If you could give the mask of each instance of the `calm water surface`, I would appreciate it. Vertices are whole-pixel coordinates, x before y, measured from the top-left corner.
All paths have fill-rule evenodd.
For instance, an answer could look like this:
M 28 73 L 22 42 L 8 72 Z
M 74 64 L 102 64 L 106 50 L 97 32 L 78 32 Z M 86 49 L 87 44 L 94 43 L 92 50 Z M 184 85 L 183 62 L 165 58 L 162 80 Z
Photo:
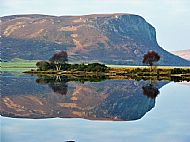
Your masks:
M 41 141 L 46 142 L 50 142 L 54 141 L 59 142 L 69 141 L 82 142 L 104 142 L 149 141 L 186 142 L 190 142 L 190 83 L 177 83 L 165 81 L 150 81 L 118 80 L 98 80 L 90 79 L 90 82 L 82 78 L 78 81 L 64 77 L 38 77 L 8 72 L 4 72 L 1 77 L 1 142 L 36 142 Z

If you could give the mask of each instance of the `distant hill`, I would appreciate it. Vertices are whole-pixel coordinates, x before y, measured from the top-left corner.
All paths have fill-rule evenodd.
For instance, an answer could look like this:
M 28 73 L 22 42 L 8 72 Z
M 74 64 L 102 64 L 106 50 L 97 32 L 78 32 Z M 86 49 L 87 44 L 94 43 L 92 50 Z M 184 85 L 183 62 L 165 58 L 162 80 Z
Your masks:
M 149 50 L 154 50 L 161 55 L 160 65 L 189 66 L 190 66 L 190 62 L 183 59 L 168 52 L 159 46 L 156 40 L 156 35 L 155 28 L 145 21 L 145 19 L 140 16 L 131 14 L 118 14 L 99 14 L 80 16 L 63 16 L 33 15 L 16 15 L 1 17 L 1 47 L 1 56 L 2 60 L 10 60 L 14 58 L 18 58 L 30 60 L 36 60 L 47 59 L 58 50 L 67 50 L 69 57 L 69 61 L 74 62 L 86 63 L 93 62 L 100 62 L 108 64 L 137 65 L 142 65 L 142 59 L 144 54 Z
M 170 53 L 174 53 L 173 54 L 185 59 L 190 61 L 190 49 L 186 50 L 173 51 Z

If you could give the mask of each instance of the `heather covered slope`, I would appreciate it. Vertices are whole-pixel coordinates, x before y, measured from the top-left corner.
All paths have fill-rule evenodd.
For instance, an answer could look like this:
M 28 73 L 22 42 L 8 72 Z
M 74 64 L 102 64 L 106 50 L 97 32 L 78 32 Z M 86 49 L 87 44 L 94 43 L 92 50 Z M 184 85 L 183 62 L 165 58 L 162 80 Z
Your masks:
M 2 59 L 5 60 L 10 60 L 14 58 L 31 59 L 29 60 L 47 59 L 55 52 L 59 50 L 67 50 L 69 56 L 69 60 L 73 62 L 82 62 L 86 63 L 91 62 L 102 62 L 108 64 L 141 65 L 143 55 L 149 50 L 154 50 L 161 55 L 160 65 L 190 66 L 190 62 L 183 59 L 168 52 L 159 46 L 156 40 L 156 35 L 155 28 L 148 23 L 141 17 L 137 15 L 127 14 L 100 14 L 96 15 L 74 16 L 59 16 L 61 17 L 42 15 L 18 15 L 1 17 L 1 37 L 2 45 L 1 43 Z

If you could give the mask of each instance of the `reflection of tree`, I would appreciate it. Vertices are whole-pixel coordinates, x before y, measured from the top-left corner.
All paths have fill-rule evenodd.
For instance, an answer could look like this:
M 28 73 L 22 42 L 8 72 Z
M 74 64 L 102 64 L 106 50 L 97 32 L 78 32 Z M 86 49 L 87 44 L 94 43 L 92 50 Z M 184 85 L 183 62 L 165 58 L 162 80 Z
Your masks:
M 52 84 L 52 81 L 49 85 L 55 93 L 61 94 L 62 95 L 66 95 L 67 93 L 67 87 L 68 87 L 66 82 L 61 82 L 63 81 L 59 82 L 53 82 Z
M 142 87 L 143 91 L 143 94 L 148 97 L 153 99 L 156 98 L 159 93 L 160 93 L 157 87 L 154 86 L 156 85 L 149 83 L 151 84 L 146 85 Z
M 38 78 L 37 80 L 36 78 L 36 83 L 40 84 L 44 85 L 42 84 L 47 84 L 49 81 L 46 79 L 42 78 Z
M 68 80 L 66 76 L 50 76 L 52 77 L 46 76 L 40 76 L 37 80 L 36 78 L 36 82 L 40 84 L 48 84 L 51 89 L 56 93 L 63 95 L 66 95 L 67 93 L 67 86 L 68 88 L 67 83 Z
M 71 76 L 73 77 L 61 76 L 49 76 L 41 75 L 43 76 L 38 76 L 39 78 L 35 81 L 39 84 L 48 84 L 52 90 L 56 93 L 58 93 L 64 95 L 67 93 L 67 82 L 72 81 L 77 81 L 83 83 L 87 81 L 90 82 L 98 82 L 102 81 L 106 79 L 106 76 L 83 76 L 77 77 Z

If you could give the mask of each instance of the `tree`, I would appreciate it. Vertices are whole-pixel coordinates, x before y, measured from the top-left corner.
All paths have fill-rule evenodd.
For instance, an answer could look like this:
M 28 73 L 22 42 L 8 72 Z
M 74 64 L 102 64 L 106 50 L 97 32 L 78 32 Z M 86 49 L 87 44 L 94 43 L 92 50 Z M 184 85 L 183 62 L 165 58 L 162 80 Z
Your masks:
M 158 62 L 160 59 L 160 55 L 154 51 L 150 50 L 149 52 L 148 50 L 148 53 L 144 55 L 143 62 L 144 64 L 148 64 L 150 67 L 150 71 L 152 71 L 152 68 L 155 62 Z
M 49 59 L 50 63 L 54 64 L 56 68 L 56 70 L 60 70 L 61 69 L 61 65 L 63 64 L 67 64 L 65 63 L 68 62 L 68 56 L 66 51 L 61 51 L 56 53 Z
M 45 61 L 40 61 L 36 63 L 36 66 L 41 70 L 46 70 L 50 68 L 50 66 L 49 62 Z

